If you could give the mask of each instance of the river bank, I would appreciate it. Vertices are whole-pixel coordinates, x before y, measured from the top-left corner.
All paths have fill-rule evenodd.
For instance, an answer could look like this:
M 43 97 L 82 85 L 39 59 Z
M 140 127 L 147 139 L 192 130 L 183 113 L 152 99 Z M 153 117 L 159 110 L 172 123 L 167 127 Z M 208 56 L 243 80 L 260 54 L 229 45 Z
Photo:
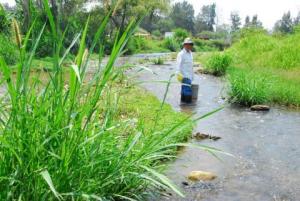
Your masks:
M 221 106 L 226 105 L 224 109 L 218 113 L 210 117 L 199 122 L 193 132 L 205 132 L 222 138 L 217 141 L 207 140 L 203 141 L 191 140 L 195 143 L 209 145 L 218 148 L 235 155 L 235 158 L 227 157 L 223 159 L 223 163 L 217 160 L 209 154 L 200 151 L 196 149 L 190 148 L 185 149 L 174 163 L 170 164 L 167 174 L 186 193 L 186 198 L 180 198 L 173 195 L 165 200 L 203 200 L 208 201 L 241 200 L 245 201 L 260 200 L 270 201 L 285 200 L 296 200 L 300 195 L 298 187 L 300 183 L 299 179 L 295 175 L 300 175 L 300 161 L 298 156 L 300 152 L 298 145 L 300 142 L 299 134 L 300 130 L 300 116 L 299 112 L 279 107 L 272 108 L 270 112 L 252 112 L 247 108 L 234 106 L 226 104 L 226 82 L 219 78 L 213 77 L 209 75 L 196 75 L 196 83 L 200 85 L 199 98 L 196 106 L 190 107 L 180 107 L 179 102 L 179 90 L 180 86 L 176 84 L 171 85 L 169 93 L 166 98 L 167 103 L 171 104 L 175 110 L 190 113 L 196 113 L 197 117 Z M 152 83 L 159 80 L 168 80 L 170 75 L 175 72 L 175 64 L 173 60 L 163 65 L 150 65 L 148 66 L 154 73 L 146 71 L 140 73 L 137 80 L 146 82 L 141 85 L 162 100 L 165 89 L 165 84 Z M 217 179 L 211 182 L 190 183 L 186 178 L 190 171 L 201 170 L 214 172 L 218 175 Z

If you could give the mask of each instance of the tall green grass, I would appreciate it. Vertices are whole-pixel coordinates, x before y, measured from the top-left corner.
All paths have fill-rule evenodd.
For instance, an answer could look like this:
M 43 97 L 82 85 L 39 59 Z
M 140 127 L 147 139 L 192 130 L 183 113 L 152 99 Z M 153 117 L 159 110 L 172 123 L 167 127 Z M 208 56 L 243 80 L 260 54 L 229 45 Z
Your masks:
M 255 68 L 251 69 L 247 68 L 239 68 L 233 67 L 228 70 L 229 90 L 229 95 L 232 102 L 238 103 L 242 105 L 250 106 L 256 104 L 276 103 L 282 105 L 300 107 L 300 93 L 299 86 L 300 82 L 287 79 L 269 69 L 263 69 Z
M 219 53 L 215 53 L 206 61 L 205 70 L 210 73 L 216 76 L 222 76 L 226 74 L 226 72 L 232 61 L 231 57 L 227 54 Z
M 300 32 L 298 31 L 293 34 L 285 36 L 273 36 L 269 34 L 262 30 L 251 29 L 247 29 L 242 32 L 242 38 L 233 45 L 227 52 L 232 56 L 234 60 L 234 64 L 238 66 L 253 67 L 275 68 L 284 69 L 289 69 L 296 68 L 300 67 Z
M 242 39 L 234 44 L 227 52 L 233 59 L 233 64 L 237 69 L 230 72 L 229 80 L 231 87 L 230 94 L 234 100 L 245 105 L 271 102 L 286 105 L 300 106 L 300 100 L 299 98 L 300 90 L 299 86 L 300 80 L 297 75 L 300 69 L 300 32 L 298 31 L 290 35 L 284 36 L 273 36 L 268 34 L 261 30 L 245 30 Z
M 254 71 L 249 70 L 247 71 L 239 69 L 230 69 L 229 75 L 228 78 L 230 84 L 229 93 L 230 98 L 231 96 L 231 101 L 234 102 L 238 103 L 242 105 L 250 106 L 256 104 L 261 104 L 265 103 L 269 101 L 269 92 L 268 90 L 271 85 L 270 81 L 263 75 L 259 74 L 258 74 Z
M 240 40 L 235 42 L 232 46 L 223 53 L 219 53 L 217 55 L 227 55 L 231 58 L 230 67 L 228 71 L 229 90 L 229 94 L 231 101 L 247 106 L 255 104 L 268 103 L 275 103 L 284 105 L 300 107 L 300 53 L 300 35 L 299 28 L 292 34 L 284 36 L 270 35 L 263 30 L 251 29 L 246 29 L 241 31 L 241 36 Z M 219 69 L 223 69 L 221 60 L 214 52 L 210 54 L 199 54 L 196 59 L 203 63 L 206 69 L 211 69 L 208 67 L 213 66 L 211 73 Z
M 155 115 L 153 128 L 151 133 L 145 133 L 143 123 L 136 124 L 136 120 L 132 118 L 116 118 L 119 112 L 121 93 L 114 91 L 112 87 L 122 73 L 122 68 L 114 68 L 114 64 L 140 21 L 139 19 L 132 21 L 124 33 L 115 40 L 111 54 L 106 64 L 91 75 L 87 74 L 89 56 L 103 36 L 110 17 L 109 13 L 99 27 L 91 46 L 87 49 L 85 42 L 89 26 L 89 19 L 82 32 L 75 36 L 72 45 L 64 50 L 63 46 L 64 34 L 59 31 L 49 7 L 48 0 L 43 1 L 48 18 L 48 22 L 44 25 L 37 38 L 33 38 L 34 45 L 30 52 L 26 52 L 26 47 L 31 36 L 31 32 L 34 27 L 34 23 L 24 38 L 21 37 L 17 23 L 15 23 L 16 34 L 20 55 L 16 73 L 12 72 L 2 57 L 0 58 L 1 84 L 6 86 L 7 95 L 1 97 L 0 128 L 0 200 L 144 200 L 149 191 L 160 189 L 168 189 L 184 196 L 166 177 L 159 173 L 162 167 L 161 160 L 169 159 L 174 157 L 174 148 L 178 146 L 176 139 L 180 139 L 183 130 L 190 127 L 191 120 L 188 116 L 167 127 L 158 126 L 158 118 L 162 115 Z M 41 37 L 48 23 L 51 28 L 54 49 L 51 70 L 42 81 L 39 74 L 31 74 L 32 63 Z M 80 44 L 76 59 L 64 70 L 62 66 L 72 47 L 76 42 Z M 157 110 L 158 114 L 164 111 L 163 102 Z M 102 49 L 99 54 L 100 62 L 104 54 Z M 207 151 L 213 151 L 209 148 L 202 147 Z

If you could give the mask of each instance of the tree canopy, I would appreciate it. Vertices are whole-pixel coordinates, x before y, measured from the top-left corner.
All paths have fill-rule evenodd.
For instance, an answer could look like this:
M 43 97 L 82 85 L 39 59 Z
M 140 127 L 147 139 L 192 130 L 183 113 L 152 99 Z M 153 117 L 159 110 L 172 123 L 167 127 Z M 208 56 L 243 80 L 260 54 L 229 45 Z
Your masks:
M 184 2 L 179 2 L 174 5 L 172 10 L 170 16 L 174 23 L 175 27 L 185 29 L 193 33 L 194 33 L 194 14 L 195 12 L 192 4 L 190 4 L 186 1 L 182 1 Z

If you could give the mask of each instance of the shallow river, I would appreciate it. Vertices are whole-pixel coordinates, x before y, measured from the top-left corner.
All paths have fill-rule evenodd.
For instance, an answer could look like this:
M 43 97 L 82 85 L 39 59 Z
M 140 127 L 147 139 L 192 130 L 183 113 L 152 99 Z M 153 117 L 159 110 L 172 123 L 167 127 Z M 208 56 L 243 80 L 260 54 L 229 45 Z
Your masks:
M 199 98 L 195 106 L 190 106 L 180 107 L 179 101 L 180 97 L 180 86 L 175 83 L 171 85 L 166 101 L 173 106 L 174 110 L 185 112 L 195 112 L 197 117 L 224 105 L 226 106 L 223 110 L 199 122 L 196 127 L 194 132 L 208 133 L 212 135 L 222 137 L 217 141 L 206 140 L 202 141 L 192 140 L 192 143 L 203 144 L 218 148 L 234 155 L 236 157 L 221 156 L 223 161 L 218 160 L 208 153 L 191 148 L 187 148 L 179 155 L 177 160 L 171 164 L 166 174 L 170 178 L 179 186 L 186 195 L 185 199 L 174 195 L 169 198 L 161 198 L 157 200 L 170 200 L 174 201 L 179 200 L 192 201 L 196 200 L 211 201 L 296 201 L 300 199 L 300 112 L 292 111 L 285 108 L 274 107 L 268 112 L 252 112 L 247 108 L 240 108 L 235 106 L 229 105 L 223 100 L 226 95 L 226 84 L 222 79 L 213 77 L 208 75 L 196 75 L 194 82 L 200 85 L 199 94 Z M 171 74 L 175 72 L 175 62 L 172 61 L 160 66 L 154 65 L 147 65 L 154 73 L 147 71 L 140 72 L 137 79 L 141 81 L 148 81 L 141 85 L 162 100 L 167 84 L 147 82 L 149 81 L 168 80 Z M 186 176 L 193 170 L 198 170 L 209 171 L 217 174 L 218 178 L 211 182 L 188 183 L 189 185 L 183 185 L 182 182 L 187 181 Z
M 196 75 L 194 82 L 200 85 L 199 98 L 195 106 L 180 107 L 179 101 L 180 97 L 180 86 L 175 80 L 171 87 L 166 100 L 175 110 L 190 113 L 196 113 L 195 116 L 199 116 L 225 105 L 223 110 L 197 123 L 194 132 L 208 133 L 222 138 L 217 141 L 206 140 L 202 141 L 191 140 L 192 143 L 203 144 L 218 148 L 235 156 L 234 158 L 222 156 L 223 161 L 218 160 L 208 153 L 191 148 L 187 148 L 182 151 L 175 162 L 171 163 L 166 173 L 182 190 L 185 194 L 186 198 L 181 198 L 174 195 L 168 198 L 159 198 L 155 200 L 190 201 L 200 200 L 207 201 L 299 201 L 300 199 L 300 112 L 292 111 L 284 108 L 274 107 L 268 112 L 252 112 L 247 108 L 240 108 L 229 105 L 223 100 L 226 95 L 226 83 L 221 79 L 206 75 Z M 151 81 L 166 80 L 175 72 L 175 62 L 171 61 L 162 66 L 147 65 L 154 73 L 145 70 L 138 73 L 136 79 L 140 81 L 147 81 L 141 85 L 162 100 L 166 88 L 166 84 Z M 214 172 L 218 177 L 213 182 L 207 182 L 191 183 L 187 186 L 182 183 L 187 181 L 186 176 L 193 170 L 200 170 Z M 146 58 L 161 56 L 161 54 L 152 54 L 150 55 L 137 55 L 133 57 L 119 60 L 119 64 L 136 62 Z M 90 65 L 89 72 L 94 73 L 96 65 Z M 0 93 L 6 92 L 1 86 Z

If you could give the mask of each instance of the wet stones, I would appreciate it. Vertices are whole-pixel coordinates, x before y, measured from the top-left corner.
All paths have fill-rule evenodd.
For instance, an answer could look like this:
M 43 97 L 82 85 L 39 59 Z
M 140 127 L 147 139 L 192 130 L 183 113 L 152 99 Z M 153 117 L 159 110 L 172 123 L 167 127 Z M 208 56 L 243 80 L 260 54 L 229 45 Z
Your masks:
M 254 105 L 250 107 L 250 110 L 253 111 L 269 111 L 270 110 L 270 106 L 266 105 Z
M 193 139 L 194 138 L 198 140 L 202 140 L 209 139 L 216 141 L 220 139 L 221 139 L 221 137 L 209 135 L 210 134 L 206 134 L 198 132 L 197 133 L 193 135 Z
M 190 172 L 187 178 L 191 181 L 195 182 L 200 181 L 209 181 L 213 180 L 218 177 L 214 174 L 210 172 L 200 171 L 194 171 Z

